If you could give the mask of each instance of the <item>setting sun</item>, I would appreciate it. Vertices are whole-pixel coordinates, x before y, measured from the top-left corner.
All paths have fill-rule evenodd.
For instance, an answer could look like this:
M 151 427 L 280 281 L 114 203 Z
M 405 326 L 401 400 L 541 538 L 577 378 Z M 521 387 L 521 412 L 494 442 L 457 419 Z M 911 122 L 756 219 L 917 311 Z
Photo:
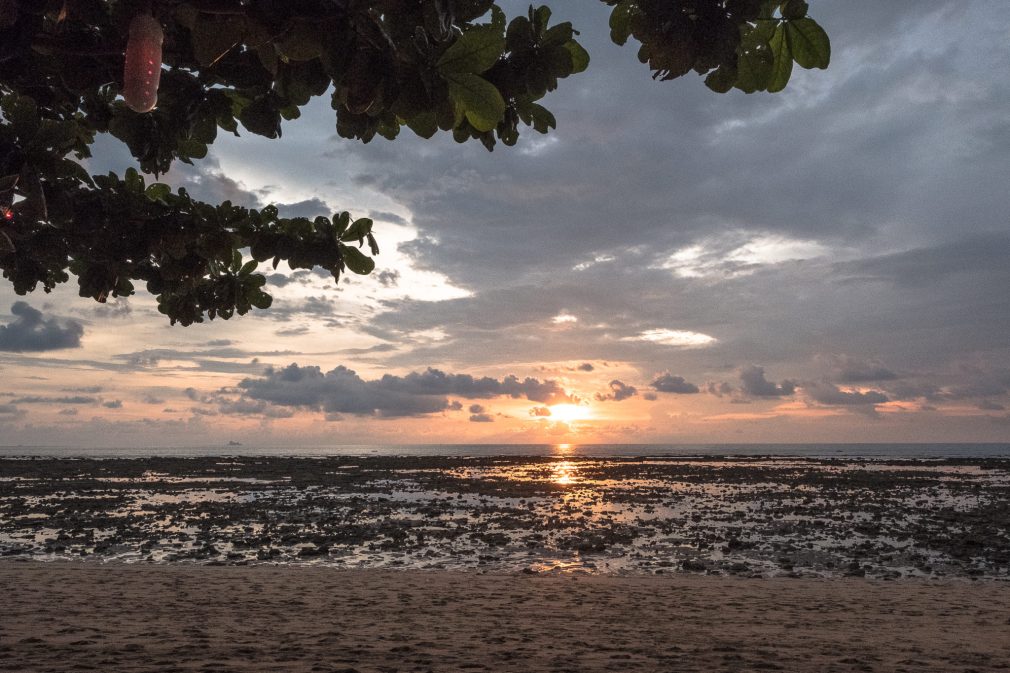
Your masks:
M 569 422 L 590 419 L 592 415 L 591 410 L 588 406 L 573 404 L 558 404 L 549 407 L 552 419 L 562 422 Z

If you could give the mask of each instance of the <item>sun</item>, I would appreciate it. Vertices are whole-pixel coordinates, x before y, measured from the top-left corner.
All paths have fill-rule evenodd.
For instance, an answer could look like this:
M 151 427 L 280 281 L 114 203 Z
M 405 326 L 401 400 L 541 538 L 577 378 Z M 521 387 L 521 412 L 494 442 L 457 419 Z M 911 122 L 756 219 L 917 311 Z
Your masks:
M 558 404 L 549 407 L 551 414 L 551 419 L 558 421 L 567 423 L 569 422 L 589 419 L 592 415 L 591 410 L 588 406 L 572 404 Z

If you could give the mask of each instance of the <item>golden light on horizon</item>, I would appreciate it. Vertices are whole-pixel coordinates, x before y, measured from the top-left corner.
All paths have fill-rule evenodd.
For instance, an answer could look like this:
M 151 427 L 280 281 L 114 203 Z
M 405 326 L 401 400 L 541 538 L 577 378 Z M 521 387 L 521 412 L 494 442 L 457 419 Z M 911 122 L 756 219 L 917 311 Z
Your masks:
M 551 414 L 550 419 L 567 423 L 574 421 L 585 420 L 591 419 L 592 411 L 588 406 L 573 404 L 558 404 L 549 407 Z

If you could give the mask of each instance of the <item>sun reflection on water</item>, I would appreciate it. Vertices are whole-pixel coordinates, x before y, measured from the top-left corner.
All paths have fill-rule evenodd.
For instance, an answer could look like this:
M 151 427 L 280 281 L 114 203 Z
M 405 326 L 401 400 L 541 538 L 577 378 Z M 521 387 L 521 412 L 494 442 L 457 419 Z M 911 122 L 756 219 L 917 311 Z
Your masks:
M 570 485 L 577 481 L 576 474 L 578 467 L 567 460 L 554 463 L 552 467 L 552 480 L 559 485 Z

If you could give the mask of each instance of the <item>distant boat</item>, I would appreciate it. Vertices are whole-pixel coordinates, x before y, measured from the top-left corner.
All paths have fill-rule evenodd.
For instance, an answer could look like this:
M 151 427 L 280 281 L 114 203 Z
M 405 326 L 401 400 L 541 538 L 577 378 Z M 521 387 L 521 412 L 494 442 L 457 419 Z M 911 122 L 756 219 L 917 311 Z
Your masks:
M 228 446 L 242 446 L 242 443 L 237 441 L 232 440 L 228 442 Z

